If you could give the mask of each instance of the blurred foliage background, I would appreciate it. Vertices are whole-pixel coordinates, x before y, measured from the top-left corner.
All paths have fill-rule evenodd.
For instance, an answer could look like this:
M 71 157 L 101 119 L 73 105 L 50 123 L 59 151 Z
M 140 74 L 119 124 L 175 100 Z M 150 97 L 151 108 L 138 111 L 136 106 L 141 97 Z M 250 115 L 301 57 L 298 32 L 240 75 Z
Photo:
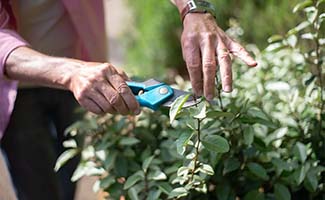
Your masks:
M 181 33 L 182 26 L 177 9 L 169 0 L 154 1 L 142 0 L 132 1 L 134 0 L 127 0 L 134 13 L 134 31 L 126 33 L 123 37 L 123 41 L 126 41 L 127 57 L 127 67 L 134 75 L 147 77 L 154 76 L 162 79 L 166 78 L 166 69 L 175 69 L 182 74 L 186 74 L 185 69 L 185 65 L 182 58 L 181 48 L 179 40 Z M 292 17 L 292 8 L 300 0 L 292 0 L 288 1 L 278 0 L 252 0 L 248 1 L 232 0 L 222 1 L 216 0 L 209 1 L 216 6 L 217 12 L 217 22 L 225 31 L 235 23 L 240 25 L 239 33 L 241 40 L 245 43 L 255 43 L 260 49 L 264 49 L 267 45 L 267 38 L 276 33 L 282 34 L 286 33 L 287 29 L 296 25 L 300 21 L 299 17 Z

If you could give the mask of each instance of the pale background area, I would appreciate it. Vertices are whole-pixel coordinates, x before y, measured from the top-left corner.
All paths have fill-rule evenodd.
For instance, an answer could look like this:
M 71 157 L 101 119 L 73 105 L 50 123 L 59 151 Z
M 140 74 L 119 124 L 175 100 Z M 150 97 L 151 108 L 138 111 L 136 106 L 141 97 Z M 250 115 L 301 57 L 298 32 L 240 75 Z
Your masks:
M 130 27 L 132 24 L 132 19 L 130 9 L 128 9 L 127 4 L 125 0 L 104 0 L 106 21 L 108 37 L 108 48 L 109 50 L 108 61 L 114 65 L 114 66 L 123 67 L 125 58 L 125 51 L 121 45 L 119 45 L 121 39 L 121 35 L 130 31 Z M 101 194 L 95 194 L 92 189 L 92 185 L 96 180 L 96 178 L 90 177 L 85 177 L 80 181 L 78 183 L 77 188 L 77 192 L 75 200 L 93 200 L 102 199 Z

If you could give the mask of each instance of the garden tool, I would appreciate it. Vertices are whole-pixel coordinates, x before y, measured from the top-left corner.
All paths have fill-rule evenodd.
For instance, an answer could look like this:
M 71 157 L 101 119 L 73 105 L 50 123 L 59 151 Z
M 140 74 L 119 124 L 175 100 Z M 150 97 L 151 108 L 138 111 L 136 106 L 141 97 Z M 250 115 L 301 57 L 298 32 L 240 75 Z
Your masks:
M 153 110 L 157 110 L 160 106 L 167 107 L 171 107 L 172 103 L 180 96 L 185 95 L 190 93 L 180 90 L 175 89 L 166 84 L 162 82 L 160 82 L 154 79 L 149 79 L 149 80 L 142 82 L 138 82 L 130 81 L 126 82 L 132 91 L 140 105 L 140 106 L 147 107 Z M 195 99 L 194 96 L 190 96 L 186 102 L 184 103 L 183 107 L 188 107 L 193 106 L 199 103 L 201 99 Z

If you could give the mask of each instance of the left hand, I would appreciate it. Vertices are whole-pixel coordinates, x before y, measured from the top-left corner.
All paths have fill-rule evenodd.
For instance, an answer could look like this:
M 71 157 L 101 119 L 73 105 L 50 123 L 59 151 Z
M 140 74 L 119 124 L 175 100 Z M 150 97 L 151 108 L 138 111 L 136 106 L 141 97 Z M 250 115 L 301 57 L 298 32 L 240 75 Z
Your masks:
M 184 27 L 181 40 L 183 53 L 183 57 L 186 63 L 191 81 L 194 92 L 196 95 L 200 96 L 204 95 L 208 100 L 212 100 L 214 96 L 215 86 L 215 76 L 218 64 L 220 71 L 223 91 L 228 92 L 232 92 L 232 73 L 231 66 L 232 62 L 229 54 L 231 54 L 241 59 L 249 66 L 253 67 L 258 64 L 241 45 L 233 40 L 220 28 L 218 26 L 214 17 L 208 13 L 205 14 L 201 13 L 188 13 L 185 17 L 183 23 Z

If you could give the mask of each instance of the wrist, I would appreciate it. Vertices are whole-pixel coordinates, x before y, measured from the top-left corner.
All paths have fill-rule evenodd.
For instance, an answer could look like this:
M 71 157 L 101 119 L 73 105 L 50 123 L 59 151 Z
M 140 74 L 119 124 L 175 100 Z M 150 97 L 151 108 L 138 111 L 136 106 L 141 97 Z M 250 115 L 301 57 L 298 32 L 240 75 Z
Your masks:
M 66 58 L 54 58 L 53 62 L 52 60 L 52 65 L 57 66 L 58 69 L 61 73 L 53 79 L 53 84 L 56 85 L 57 85 L 63 89 L 70 90 L 72 93 L 73 87 L 73 82 L 74 78 L 78 73 L 80 68 L 82 68 L 83 64 L 83 62 L 78 60 Z
M 183 22 L 186 16 L 191 13 L 208 14 L 212 15 L 215 19 L 216 17 L 216 10 L 214 6 L 214 5 L 207 1 L 201 0 L 188 0 L 184 1 L 182 0 L 179 4 L 180 15 L 182 22 Z

